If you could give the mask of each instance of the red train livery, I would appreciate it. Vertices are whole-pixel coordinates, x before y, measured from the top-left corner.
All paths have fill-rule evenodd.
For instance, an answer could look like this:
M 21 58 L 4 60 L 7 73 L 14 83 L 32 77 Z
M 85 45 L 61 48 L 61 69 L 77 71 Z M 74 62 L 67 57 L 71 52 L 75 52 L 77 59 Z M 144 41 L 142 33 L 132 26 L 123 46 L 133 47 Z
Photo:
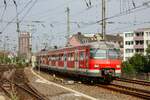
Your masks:
M 37 58 L 40 62 L 40 66 L 46 67 L 52 70 L 54 70 L 60 72 L 67 73 L 90 79 L 102 80 L 107 82 L 111 82 L 114 78 L 115 77 L 119 77 L 121 73 L 121 69 L 120 66 L 121 64 L 119 48 L 118 50 L 116 47 L 117 46 L 112 43 L 108 42 L 101 42 L 97 43 L 97 42 L 95 43 L 91 43 L 78 46 L 74 47 L 68 47 L 60 49 L 48 51 L 49 52 L 40 53 Z

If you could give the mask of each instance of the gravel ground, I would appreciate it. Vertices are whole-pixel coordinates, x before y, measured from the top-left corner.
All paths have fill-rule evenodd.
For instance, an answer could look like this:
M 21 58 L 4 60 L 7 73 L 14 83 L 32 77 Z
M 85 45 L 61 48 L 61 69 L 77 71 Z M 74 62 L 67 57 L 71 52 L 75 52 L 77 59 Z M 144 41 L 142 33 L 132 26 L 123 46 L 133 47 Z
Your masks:
M 116 81 L 113 81 L 113 83 L 121 85 L 135 88 L 139 89 L 150 90 L 150 86 L 141 85 L 133 83 L 130 83 L 118 81 L 114 80 Z
M 12 100 L 10 99 L 2 92 L 0 92 L 0 100 Z
M 36 71 L 35 72 L 39 74 L 46 79 L 50 81 L 52 81 L 58 84 L 60 84 L 66 87 L 73 89 L 77 91 L 79 91 L 83 93 L 91 96 L 96 98 L 100 100 L 104 100 L 102 99 L 107 100 L 132 100 L 130 99 L 135 100 L 143 100 L 139 98 L 138 98 L 128 95 L 123 94 L 113 91 L 108 90 L 97 86 L 84 84 L 76 83 L 69 84 L 71 81 L 70 82 L 66 81 L 62 80 L 64 79 L 54 77 L 53 75 L 49 75 L 45 73 L 40 72 L 42 73 L 40 73 Z
M 28 78 L 30 85 L 41 93 L 47 98 L 50 100 L 91 100 L 84 97 L 81 95 L 79 95 L 75 93 L 69 91 L 59 87 L 54 86 L 56 85 L 50 84 L 49 84 L 43 80 L 42 80 L 38 78 L 36 77 L 38 76 L 32 75 L 34 74 L 30 71 L 32 70 L 26 69 L 25 68 L 25 73 Z
M 24 69 L 22 68 L 13 69 L 13 67 L 5 65 L 6 66 L 1 66 L 0 64 L 0 78 L 1 82 L 0 85 L 5 86 L 5 84 L 6 84 L 4 80 L 6 79 L 9 80 L 13 81 L 20 85 L 25 86 L 24 83 L 24 82 L 28 82 L 27 81 L 24 75 L 23 76 Z M 13 99 L 14 100 L 37 100 L 37 99 L 25 91 L 24 91 L 21 89 L 13 85 L 12 86 L 11 88 L 8 88 L 8 91 L 11 93 L 13 93 L 13 97 L 17 97 L 17 99 Z M 8 98 L 5 94 L 3 90 L 0 88 L 0 100 L 12 100 L 12 99 L 8 99 Z

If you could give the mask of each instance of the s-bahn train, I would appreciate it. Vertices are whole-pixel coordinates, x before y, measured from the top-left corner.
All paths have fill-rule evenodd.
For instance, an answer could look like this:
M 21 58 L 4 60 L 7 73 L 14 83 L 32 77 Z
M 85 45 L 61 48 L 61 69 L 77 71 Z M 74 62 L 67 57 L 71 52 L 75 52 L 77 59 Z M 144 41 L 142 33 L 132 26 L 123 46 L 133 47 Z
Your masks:
M 94 81 L 98 81 L 101 80 L 101 81 L 110 83 L 115 77 L 119 77 L 121 73 L 121 65 L 120 52 L 119 50 L 114 43 L 107 42 L 101 41 L 103 42 L 95 43 L 90 43 L 73 47 L 67 47 L 55 50 L 51 50 L 46 52 L 42 52 L 38 54 L 37 58 L 39 62 L 41 67 L 45 67 L 51 70 L 59 72 L 77 76 L 77 78 L 82 78 Z

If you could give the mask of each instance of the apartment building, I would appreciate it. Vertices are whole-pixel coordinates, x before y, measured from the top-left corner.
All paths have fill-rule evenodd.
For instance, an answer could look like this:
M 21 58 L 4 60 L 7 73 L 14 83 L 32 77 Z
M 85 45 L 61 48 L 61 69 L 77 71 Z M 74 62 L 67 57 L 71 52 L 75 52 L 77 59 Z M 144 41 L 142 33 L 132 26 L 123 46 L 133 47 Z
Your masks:
M 134 55 L 136 53 L 144 53 L 142 54 L 146 55 L 146 49 L 147 47 L 150 43 L 150 28 L 142 28 L 138 29 L 132 32 L 124 32 L 124 61 L 128 60 L 128 59 Z

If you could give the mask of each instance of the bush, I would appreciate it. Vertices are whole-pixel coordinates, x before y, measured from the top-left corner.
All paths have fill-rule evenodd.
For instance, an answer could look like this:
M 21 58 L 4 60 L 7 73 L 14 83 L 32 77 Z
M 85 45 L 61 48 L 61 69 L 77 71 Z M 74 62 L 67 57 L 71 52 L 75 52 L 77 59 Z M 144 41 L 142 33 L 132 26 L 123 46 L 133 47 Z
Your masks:
M 122 65 L 123 66 L 122 69 L 123 73 L 129 74 L 130 75 L 135 73 L 135 71 L 134 66 L 127 61 L 123 62 Z

